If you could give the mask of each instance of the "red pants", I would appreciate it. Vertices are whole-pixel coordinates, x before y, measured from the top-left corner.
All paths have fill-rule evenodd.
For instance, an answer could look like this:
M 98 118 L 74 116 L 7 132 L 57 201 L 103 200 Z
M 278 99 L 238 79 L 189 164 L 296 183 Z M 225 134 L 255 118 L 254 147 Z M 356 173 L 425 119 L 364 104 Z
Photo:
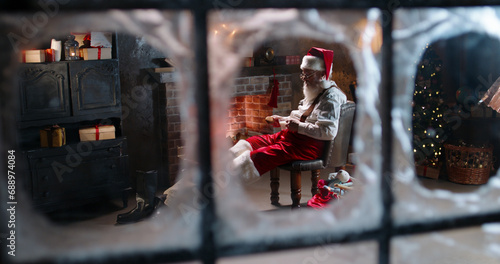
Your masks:
M 290 162 L 296 160 L 311 160 L 319 158 L 322 155 L 325 141 L 317 140 L 307 136 L 287 130 L 283 130 L 274 134 L 254 136 L 247 139 L 247 141 L 251 144 L 253 151 L 249 154 L 256 168 L 261 175 L 276 167 Z

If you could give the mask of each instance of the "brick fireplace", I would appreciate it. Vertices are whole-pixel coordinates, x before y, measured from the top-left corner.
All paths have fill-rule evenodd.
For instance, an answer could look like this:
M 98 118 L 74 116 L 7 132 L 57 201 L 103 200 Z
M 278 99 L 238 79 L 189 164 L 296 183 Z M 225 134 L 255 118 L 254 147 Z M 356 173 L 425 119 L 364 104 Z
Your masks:
M 275 114 L 278 115 L 288 115 L 291 110 L 291 99 L 292 95 L 291 86 L 291 76 L 287 74 L 285 75 L 276 75 L 279 85 L 278 108 L 273 108 L 268 105 L 271 97 L 271 93 L 274 76 L 262 76 L 240 77 L 236 79 L 230 106 L 228 110 L 228 122 L 227 135 L 232 137 L 239 133 L 245 137 L 257 134 L 263 134 L 276 132 L 274 128 L 265 122 L 265 117 Z
M 228 116 L 227 135 L 232 137 L 239 132 L 244 137 L 262 133 L 270 133 L 275 132 L 273 128 L 264 121 L 265 117 L 273 114 L 280 115 L 289 115 L 292 103 L 292 74 L 277 74 L 275 78 L 273 75 L 246 76 L 242 76 L 235 79 Z M 174 79 L 167 76 L 175 73 L 162 73 L 154 77 L 161 84 L 159 90 L 159 98 L 160 118 L 162 150 L 162 164 L 169 164 L 162 168 L 164 174 L 169 174 L 170 182 L 173 183 L 179 170 L 180 159 L 182 155 L 182 151 L 183 143 L 181 139 L 182 131 L 182 124 L 180 118 L 178 100 L 178 88 L 173 81 Z M 268 106 L 271 94 L 271 90 L 270 83 L 273 83 L 274 78 L 278 79 L 279 85 L 278 108 L 273 108 Z

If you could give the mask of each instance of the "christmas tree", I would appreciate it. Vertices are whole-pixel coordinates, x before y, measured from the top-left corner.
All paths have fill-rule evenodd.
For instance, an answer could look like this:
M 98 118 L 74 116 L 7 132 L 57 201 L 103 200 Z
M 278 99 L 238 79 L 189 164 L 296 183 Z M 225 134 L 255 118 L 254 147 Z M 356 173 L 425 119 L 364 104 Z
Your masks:
M 414 151 L 415 165 L 419 165 L 439 168 L 444 160 L 444 152 L 443 143 L 450 131 L 443 117 L 447 107 L 442 98 L 444 97 L 442 80 L 441 75 L 442 61 L 436 53 L 432 46 L 427 45 L 423 56 L 416 73 L 415 80 L 415 88 L 413 98 L 413 112 L 412 123 L 413 129 L 413 147 Z

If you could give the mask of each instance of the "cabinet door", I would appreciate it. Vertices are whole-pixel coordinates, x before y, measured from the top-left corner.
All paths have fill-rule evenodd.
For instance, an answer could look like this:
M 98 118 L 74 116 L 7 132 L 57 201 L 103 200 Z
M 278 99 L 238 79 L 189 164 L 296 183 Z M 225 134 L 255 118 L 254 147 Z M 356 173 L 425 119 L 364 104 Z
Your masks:
M 71 93 L 73 108 L 73 115 L 77 116 L 82 115 L 121 111 L 120 104 L 121 106 L 120 98 L 118 60 L 96 60 L 94 61 L 79 61 L 76 63 L 69 63 L 69 70 L 71 78 Z
M 21 120 L 24 121 L 46 119 L 64 117 L 70 116 L 69 94 L 68 87 L 68 76 L 67 65 L 64 63 L 52 63 L 48 64 L 26 64 L 22 65 L 19 74 L 19 84 L 21 100 Z

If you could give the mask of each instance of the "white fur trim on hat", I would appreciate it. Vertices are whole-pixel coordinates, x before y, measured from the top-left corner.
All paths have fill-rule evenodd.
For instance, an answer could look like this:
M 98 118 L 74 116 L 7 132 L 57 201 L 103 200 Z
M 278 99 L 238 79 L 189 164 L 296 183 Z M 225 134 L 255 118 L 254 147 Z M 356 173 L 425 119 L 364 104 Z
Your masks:
M 304 56 L 302 62 L 300 66 L 301 69 L 308 69 L 318 71 L 324 71 L 325 69 L 324 60 L 318 57 L 313 56 L 309 55 L 305 55 L 307 56 Z

